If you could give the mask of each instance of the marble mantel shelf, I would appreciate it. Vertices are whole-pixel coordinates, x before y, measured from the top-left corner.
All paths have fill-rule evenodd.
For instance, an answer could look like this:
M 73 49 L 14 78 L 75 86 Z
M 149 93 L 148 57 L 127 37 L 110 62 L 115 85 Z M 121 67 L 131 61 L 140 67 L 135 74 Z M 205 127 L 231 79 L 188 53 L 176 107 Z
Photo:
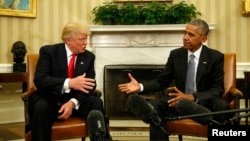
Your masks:
M 186 24 L 164 24 L 162 25 L 94 25 L 90 26 L 91 32 L 95 33 L 96 32 L 121 32 L 134 31 L 138 32 L 153 31 L 184 31 L 185 29 Z M 216 29 L 215 28 L 215 24 L 209 24 L 209 26 L 210 30 Z

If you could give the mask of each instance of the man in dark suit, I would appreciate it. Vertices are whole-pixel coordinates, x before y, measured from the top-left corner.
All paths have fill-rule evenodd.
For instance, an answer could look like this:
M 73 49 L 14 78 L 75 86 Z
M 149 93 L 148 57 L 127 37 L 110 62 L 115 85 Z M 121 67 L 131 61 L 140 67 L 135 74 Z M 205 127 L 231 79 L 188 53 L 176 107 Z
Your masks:
M 32 141 L 51 141 L 51 127 L 54 120 L 57 119 L 65 120 L 72 116 L 78 116 L 87 119 L 88 113 L 92 110 L 99 110 L 104 116 L 105 114 L 102 100 L 98 97 L 93 95 L 96 87 L 94 64 L 95 58 L 94 54 L 87 50 L 86 51 L 87 39 L 89 32 L 89 28 L 81 23 L 73 22 L 69 22 L 64 28 L 62 32 L 62 39 L 64 43 L 60 43 L 41 47 L 39 53 L 39 58 L 37 63 L 34 82 L 38 90 L 32 95 L 32 99 L 30 105 L 30 112 L 32 124 Z M 76 56 L 73 60 L 75 61 L 73 76 L 68 76 L 68 65 L 73 55 L 74 53 Z M 111 139 L 106 126 L 107 133 L 105 137 L 107 139 Z M 95 141 L 92 137 L 90 141 Z
M 127 94 L 136 93 L 140 94 L 153 92 L 163 90 L 167 88 L 171 83 L 174 79 L 175 86 L 174 91 L 169 93 L 167 98 L 156 99 L 150 102 L 155 108 L 160 116 L 160 117 L 169 116 L 184 115 L 191 114 L 196 111 L 190 109 L 190 111 L 185 111 L 182 113 L 183 110 L 177 111 L 176 108 L 181 100 L 187 101 L 181 106 L 187 106 L 187 104 L 191 104 L 197 106 L 197 107 L 202 106 L 201 108 L 208 109 L 206 112 L 216 111 L 223 110 L 228 110 L 229 106 L 226 101 L 221 99 L 224 89 L 224 82 L 223 84 L 224 76 L 223 66 L 224 62 L 224 55 L 220 52 L 210 48 L 203 44 L 207 40 L 209 31 L 209 26 L 204 20 L 197 19 L 187 23 L 183 38 L 183 47 L 176 49 L 171 51 L 166 64 L 165 69 L 161 75 L 157 78 L 151 81 L 143 83 L 139 83 L 130 73 L 128 75 L 131 81 L 129 83 L 121 84 L 119 85 L 119 89 Z M 189 57 L 192 53 L 194 56 L 195 67 L 194 71 L 196 75 L 193 76 L 194 83 L 192 86 L 192 92 L 185 92 L 186 83 L 187 84 L 192 82 L 186 82 L 186 79 L 188 67 Z M 150 141 L 159 141 L 168 139 L 168 135 L 159 128 L 154 126 L 155 125 L 150 124 Z M 219 122 L 223 122 L 227 118 L 226 114 L 213 117 Z M 163 127 L 165 122 L 163 118 L 162 120 Z M 203 121 L 198 118 L 197 122 Z M 181 109 L 185 107 L 179 107 Z

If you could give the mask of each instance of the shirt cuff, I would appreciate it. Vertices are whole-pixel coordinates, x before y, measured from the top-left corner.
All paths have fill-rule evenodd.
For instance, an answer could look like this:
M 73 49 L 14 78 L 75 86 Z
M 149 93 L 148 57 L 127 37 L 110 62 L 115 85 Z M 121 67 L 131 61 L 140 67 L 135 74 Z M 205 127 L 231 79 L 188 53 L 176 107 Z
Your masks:
M 140 92 L 142 92 L 144 88 L 142 84 L 140 82 L 139 86 L 140 84 Z
M 77 110 L 78 110 L 80 105 L 79 104 L 78 100 L 74 98 L 71 98 L 70 101 L 74 103 L 76 111 Z
M 70 93 L 71 88 L 70 90 L 69 85 L 69 78 L 66 78 L 66 80 L 64 82 L 62 93 Z

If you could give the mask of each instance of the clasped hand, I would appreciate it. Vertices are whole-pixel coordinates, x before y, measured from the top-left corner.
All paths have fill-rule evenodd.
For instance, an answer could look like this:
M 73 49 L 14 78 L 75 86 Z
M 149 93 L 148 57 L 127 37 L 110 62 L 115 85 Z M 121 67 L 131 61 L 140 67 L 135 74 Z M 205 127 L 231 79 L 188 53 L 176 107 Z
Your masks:
M 170 107 L 176 107 L 177 103 L 178 105 L 179 100 L 183 99 L 187 99 L 193 101 L 194 101 L 194 96 L 191 94 L 186 94 L 180 91 L 177 87 L 173 87 L 172 89 L 171 87 L 171 90 L 168 94 L 169 97 L 171 97 L 168 101 L 169 108 Z
M 95 86 L 95 79 L 90 78 L 86 78 L 86 74 L 84 72 L 84 74 L 77 77 L 73 78 L 69 80 L 69 88 L 76 90 L 77 90 L 81 91 L 85 93 L 89 93 L 89 90 L 93 89 Z

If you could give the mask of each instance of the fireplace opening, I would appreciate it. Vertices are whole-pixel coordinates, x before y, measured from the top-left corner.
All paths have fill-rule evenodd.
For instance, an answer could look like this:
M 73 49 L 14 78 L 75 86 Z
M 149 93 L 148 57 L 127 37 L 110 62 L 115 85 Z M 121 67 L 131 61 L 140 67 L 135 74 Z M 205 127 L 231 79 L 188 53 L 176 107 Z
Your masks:
M 105 109 L 111 120 L 112 119 L 121 119 L 125 120 L 134 119 L 138 119 L 138 117 L 131 111 L 127 108 L 127 100 L 129 96 L 129 95 L 126 94 L 119 91 L 118 85 L 122 83 L 125 83 L 130 81 L 130 80 L 128 76 L 129 71 L 138 82 L 143 82 L 148 81 L 160 75 L 163 70 L 165 66 L 163 65 L 148 65 L 150 64 L 142 65 L 143 64 L 135 65 L 129 65 L 125 64 L 127 65 L 105 65 L 104 68 L 104 97 Z M 154 99 L 154 98 L 163 96 L 164 91 L 161 91 L 157 92 L 151 93 L 141 96 L 148 101 L 149 100 Z

